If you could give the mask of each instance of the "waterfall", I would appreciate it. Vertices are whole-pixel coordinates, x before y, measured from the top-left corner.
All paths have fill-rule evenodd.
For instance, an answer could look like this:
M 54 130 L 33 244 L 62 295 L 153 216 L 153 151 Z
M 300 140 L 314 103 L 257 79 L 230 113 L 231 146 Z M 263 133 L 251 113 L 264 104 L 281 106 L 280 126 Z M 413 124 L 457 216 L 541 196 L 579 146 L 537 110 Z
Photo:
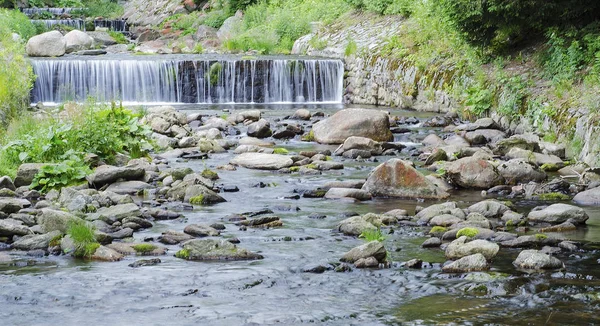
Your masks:
M 142 57 L 133 59 L 130 57 L 126 59 L 30 59 L 34 72 L 37 76 L 32 93 L 32 102 L 58 103 L 70 100 L 83 101 L 89 96 L 101 101 L 122 101 L 128 103 L 317 103 L 342 103 L 344 64 L 339 60 L 317 59 L 257 59 L 253 60 L 231 59 L 214 59 L 210 60 L 188 59 L 149 59 Z
M 35 15 L 39 15 L 46 12 L 56 16 L 65 14 L 69 14 L 74 11 L 82 10 L 84 8 L 21 8 L 21 11 L 26 15 L 30 17 Z
M 86 31 L 86 21 L 82 19 L 49 19 L 37 20 L 35 19 L 30 21 L 34 24 L 40 24 L 44 25 L 48 29 L 53 29 L 54 26 L 58 25 L 62 25 L 66 26 L 83 31 Z M 93 23 L 95 27 L 107 28 L 112 31 L 126 33 L 129 29 L 126 20 L 120 19 L 118 20 L 94 20 Z

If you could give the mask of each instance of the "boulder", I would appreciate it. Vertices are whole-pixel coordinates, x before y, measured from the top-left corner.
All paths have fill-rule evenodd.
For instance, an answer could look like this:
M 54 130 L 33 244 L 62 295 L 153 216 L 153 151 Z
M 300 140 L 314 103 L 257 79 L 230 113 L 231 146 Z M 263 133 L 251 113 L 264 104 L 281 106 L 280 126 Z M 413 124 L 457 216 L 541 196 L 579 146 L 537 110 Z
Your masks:
M 558 259 L 542 252 L 538 250 L 525 250 L 521 252 L 513 263 L 517 267 L 523 269 L 540 270 L 555 269 L 559 269 L 564 268 L 564 264 Z
M 51 240 L 61 235 L 61 231 L 54 231 L 39 235 L 28 235 L 24 236 L 13 243 L 13 248 L 26 251 L 33 250 L 46 250 L 48 247 Z
M 354 263 L 356 268 L 374 268 L 379 266 L 379 262 L 376 258 L 371 256 L 366 258 L 361 258 L 357 260 Z
M 16 188 L 12 180 L 9 176 L 2 176 L 4 177 L 0 177 L 0 189 L 8 189 L 14 191 L 16 190 Z
M 460 218 L 464 220 L 466 217 L 466 215 L 462 209 L 458 208 L 456 202 L 445 202 L 447 203 L 435 204 L 421 210 L 416 213 L 415 218 L 418 219 L 418 224 L 423 225 L 428 224 L 430 220 L 436 216 L 445 214 L 449 214 Z
M 127 217 L 141 217 L 141 210 L 137 205 L 133 203 L 123 204 L 107 207 L 100 208 L 96 213 L 91 214 L 87 215 L 89 220 L 94 220 L 98 219 L 106 221 L 111 224 L 117 221 L 120 221 Z
M 217 29 L 206 25 L 200 25 L 197 30 L 195 34 L 194 32 L 193 39 L 196 41 L 201 41 L 205 40 L 216 39 L 217 37 Z
M 143 167 L 131 166 L 119 167 L 107 165 L 104 165 L 99 167 L 90 175 L 86 177 L 90 185 L 94 187 L 99 188 L 107 184 L 113 183 L 121 179 L 126 180 L 138 180 L 143 178 L 145 174 L 145 171 Z
M 443 272 L 454 273 L 463 273 L 477 271 L 483 271 L 489 269 L 489 265 L 485 257 L 479 253 L 463 257 L 446 265 L 442 267 Z
M 310 120 L 311 116 L 311 114 L 309 110 L 305 109 L 298 109 L 294 114 L 292 117 L 293 119 L 306 120 Z
M 467 132 L 465 133 L 464 138 L 472 145 L 482 145 L 490 143 L 490 144 L 494 144 L 503 139 L 505 139 L 506 135 L 507 134 L 502 131 L 494 129 L 478 129 L 478 130 Z
M 252 137 L 261 138 L 266 138 L 271 136 L 272 132 L 270 128 L 270 124 L 267 120 L 263 119 L 259 119 L 261 120 L 254 122 L 249 125 L 248 126 L 248 130 L 247 132 L 248 136 Z
M 342 144 L 348 137 L 355 136 L 359 136 L 369 138 L 378 141 L 389 141 L 394 138 L 390 130 L 389 117 L 386 112 L 368 109 L 344 109 L 336 113 L 332 116 L 315 124 L 313 128 L 314 137 L 317 142 L 325 144 Z
M 169 245 L 178 244 L 182 242 L 183 242 L 194 239 L 194 237 L 188 234 L 171 230 L 166 231 L 162 233 L 162 234 L 159 240 L 161 243 Z
M 92 32 L 87 32 L 87 33 L 94 41 L 94 43 L 106 46 L 109 46 L 117 44 L 117 41 L 108 33 L 104 31 L 94 31 Z
M 7 214 L 16 213 L 22 209 L 31 206 L 31 204 L 28 200 L 24 199 L 16 198 L 4 197 L 0 197 L 0 212 Z
M 66 45 L 66 53 L 70 53 L 78 51 L 91 49 L 94 45 L 94 39 L 86 33 L 78 30 L 72 30 L 65 35 L 64 38 Z
M 220 232 L 212 227 L 202 224 L 193 224 L 186 226 L 184 229 L 184 233 L 197 237 L 218 236 L 220 235 Z
M 146 189 L 151 189 L 155 187 L 145 182 L 141 181 L 123 181 L 119 182 L 115 182 L 105 189 L 108 191 L 111 191 L 117 194 L 124 195 L 128 194 L 133 195 L 139 194 L 141 192 Z
M 466 242 L 468 238 L 466 236 L 462 236 L 457 239 L 453 241 L 448 245 L 446 249 L 445 254 L 448 259 L 455 260 L 460 258 L 478 253 L 482 254 L 488 261 L 495 257 L 499 250 L 499 246 L 492 242 L 484 240 L 479 240 L 479 239 L 468 242 Z
M 471 205 L 467 210 L 472 213 L 478 213 L 482 215 L 487 218 L 498 218 L 502 216 L 506 212 L 510 210 L 508 206 L 496 200 L 486 200 L 475 204 Z
M 360 259 L 364 259 L 370 257 L 374 257 L 379 262 L 385 262 L 386 258 L 387 252 L 384 246 L 381 242 L 376 241 L 372 241 L 365 244 L 356 247 L 344 254 L 340 261 L 344 262 L 353 263 Z
M 508 138 L 499 141 L 495 144 L 494 153 L 498 155 L 505 155 L 513 148 L 519 148 L 525 150 L 534 152 L 540 150 L 539 143 L 539 137 L 535 135 L 531 134 L 523 134 L 521 135 L 514 135 Z
M 352 198 L 362 201 L 371 200 L 371 194 L 368 192 L 360 189 L 344 188 L 330 188 L 325 195 L 324 198 L 329 199 Z
M 531 211 L 527 217 L 529 221 L 536 223 L 542 223 L 559 224 L 568 221 L 576 225 L 585 224 L 589 217 L 586 212 L 582 208 L 575 206 L 566 204 L 558 203 L 549 206 L 543 209 Z
M 539 183 L 547 179 L 546 173 L 522 159 L 513 159 L 499 165 L 497 169 L 500 174 L 504 179 L 506 184 L 509 185 L 525 184 L 531 181 Z
M 342 147 L 344 152 L 355 149 L 358 150 L 362 150 L 369 151 L 371 154 L 376 155 L 380 154 L 382 151 L 381 144 L 369 138 L 356 136 L 352 136 L 347 138 L 344 142 Z
M 364 231 L 369 230 L 376 230 L 377 226 L 370 222 L 364 219 L 363 216 L 354 216 L 340 222 L 336 227 L 336 230 L 346 235 L 357 236 L 361 235 Z
M 93 260 L 110 262 L 114 262 L 122 260 L 124 256 L 118 252 L 110 248 L 103 246 L 99 246 L 96 250 L 92 256 Z
M 448 165 L 447 174 L 448 178 L 456 185 L 464 188 L 483 189 L 487 189 L 502 184 L 504 181 L 496 168 L 490 162 L 472 157 L 465 157 L 454 162 Z
M 376 197 L 390 197 L 411 198 L 434 199 L 442 199 L 450 196 L 447 192 L 439 188 L 422 174 L 412 167 L 410 163 L 399 159 L 392 159 L 378 166 L 369 176 L 362 189 L 370 193 Z
M 290 157 L 283 155 L 274 154 L 256 153 L 244 153 L 232 159 L 230 163 L 233 165 L 238 165 L 247 168 L 251 169 L 270 170 L 277 170 L 288 167 L 292 166 L 294 162 Z
M 48 164 L 42 163 L 24 163 L 19 166 L 14 182 L 15 187 L 27 186 L 30 185 L 33 180 L 35 176 L 43 166 Z
M 27 54 L 31 57 L 58 57 L 63 56 L 66 52 L 66 43 L 65 39 L 62 34 L 58 31 L 50 31 L 30 38 L 26 45 L 26 50 Z
M 191 203 L 195 205 L 202 205 L 213 204 L 217 203 L 226 202 L 224 198 L 205 186 L 201 184 L 196 184 L 188 187 L 185 190 L 183 201 L 187 203 Z
M 11 237 L 15 235 L 20 236 L 28 235 L 33 233 L 25 224 L 24 226 L 22 221 L 16 220 L 10 218 L 8 219 L 0 220 L 0 236 Z
M 199 261 L 224 260 L 250 260 L 263 259 L 263 256 L 238 247 L 226 240 L 208 239 L 189 240 L 183 244 L 183 249 L 177 252 L 176 256 L 183 259 Z
M 600 187 L 594 187 L 596 188 L 589 189 L 585 191 L 578 193 L 573 199 L 574 202 L 581 205 L 586 205 L 595 206 L 600 205 Z
M 443 215 L 438 215 L 434 217 L 430 220 L 428 224 L 431 226 L 441 226 L 445 227 L 460 223 L 464 221 L 464 219 L 448 214 L 441 214 Z
M 217 32 L 217 36 L 219 40 L 224 41 L 225 41 L 231 38 L 234 34 L 234 32 L 238 25 L 242 23 L 242 18 L 236 14 L 235 16 L 232 16 L 228 18 L 224 21 L 222 25 Z
M 49 232 L 57 230 L 64 234 L 66 233 L 70 223 L 80 220 L 79 218 L 74 215 L 70 213 L 58 210 L 54 210 L 49 208 L 43 208 L 40 215 L 37 218 L 37 223 L 40 225 L 43 232 Z

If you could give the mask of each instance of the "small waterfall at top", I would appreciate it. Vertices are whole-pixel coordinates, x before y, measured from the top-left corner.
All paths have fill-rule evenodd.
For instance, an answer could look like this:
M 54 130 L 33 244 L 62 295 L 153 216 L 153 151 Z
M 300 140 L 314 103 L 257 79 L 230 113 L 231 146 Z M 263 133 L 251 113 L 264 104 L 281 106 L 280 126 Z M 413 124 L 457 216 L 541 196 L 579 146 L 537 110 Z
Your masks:
M 259 59 L 253 60 L 231 59 L 209 59 L 204 60 L 196 58 L 161 59 L 129 58 L 123 59 L 32 59 L 31 64 L 37 77 L 32 93 L 32 102 L 58 103 L 70 100 L 83 101 L 89 96 L 101 101 L 122 101 L 128 103 L 285 103 L 341 103 L 343 94 L 343 77 L 344 69 L 342 61 L 325 59 Z
M 21 11 L 26 15 L 30 17 L 35 15 L 39 15 L 43 13 L 49 13 L 56 16 L 67 14 L 71 14 L 74 11 L 82 10 L 84 8 L 21 8 Z
M 59 25 L 67 26 L 76 29 L 83 31 L 86 31 L 86 21 L 82 19 L 33 19 L 30 21 L 34 24 L 40 24 L 44 25 L 48 29 L 53 29 L 54 26 Z M 121 19 L 115 20 L 105 20 L 99 19 L 93 21 L 94 28 L 95 27 L 107 28 L 112 31 L 124 33 L 129 31 L 129 28 L 125 20 Z

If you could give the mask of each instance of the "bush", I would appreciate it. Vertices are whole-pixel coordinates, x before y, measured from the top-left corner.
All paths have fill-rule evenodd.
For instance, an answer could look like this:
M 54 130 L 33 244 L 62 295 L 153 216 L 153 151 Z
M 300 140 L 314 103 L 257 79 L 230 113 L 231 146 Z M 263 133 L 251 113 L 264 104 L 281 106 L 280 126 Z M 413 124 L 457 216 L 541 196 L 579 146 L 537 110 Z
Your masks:
M 30 186 L 31 189 L 37 189 L 44 193 L 50 190 L 78 184 L 84 181 L 86 176 L 91 172 L 90 168 L 79 161 L 68 160 L 57 164 L 50 164 L 43 166 L 35 176 Z
M 92 18 L 101 17 L 107 19 L 115 19 L 123 16 L 124 9 L 117 1 L 111 0 L 83 0 L 81 7 L 85 9 L 72 12 L 71 15 L 77 17 L 94 17 Z
M 73 256 L 81 258 L 88 258 L 92 256 L 96 250 L 100 245 L 96 240 L 95 233 L 95 228 L 90 224 L 82 220 L 78 219 L 70 222 L 68 226 L 67 233 L 73 241 L 75 246 L 75 251 L 73 252 Z

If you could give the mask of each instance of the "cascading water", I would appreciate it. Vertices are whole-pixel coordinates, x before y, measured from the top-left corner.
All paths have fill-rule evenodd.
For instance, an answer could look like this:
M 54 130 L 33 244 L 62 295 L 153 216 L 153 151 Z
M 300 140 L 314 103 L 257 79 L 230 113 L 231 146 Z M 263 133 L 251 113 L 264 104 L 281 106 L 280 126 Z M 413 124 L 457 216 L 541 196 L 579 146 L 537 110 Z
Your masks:
M 61 25 L 66 26 L 83 31 L 86 31 L 86 21 L 82 19 L 43 19 L 38 20 L 34 19 L 30 21 L 35 24 L 40 24 L 44 25 L 48 29 L 53 29 L 57 25 Z M 129 30 L 126 20 L 119 19 L 121 20 L 94 20 L 93 24 L 96 28 L 100 27 L 105 28 L 117 32 L 121 32 L 123 33 Z
M 21 8 L 21 11 L 26 15 L 30 17 L 37 15 L 39 15 L 45 13 L 49 13 L 56 16 L 66 14 L 70 14 L 74 11 L 82 10 L 84 8 Z
M 344 66 L 340 60 L 318 59 L 258 59 L 254 60 L 230 59 L 206 59 L 190 58 L 164 59 L 133 58 L 124 59 L 31 59 L 33 69 L 37 77 L 32 93 L 32 102 L 58 103 L 70 100 L 83 101 L 89 96 L 101 101 L 117 100 L 129 103 L 342 103 Z

